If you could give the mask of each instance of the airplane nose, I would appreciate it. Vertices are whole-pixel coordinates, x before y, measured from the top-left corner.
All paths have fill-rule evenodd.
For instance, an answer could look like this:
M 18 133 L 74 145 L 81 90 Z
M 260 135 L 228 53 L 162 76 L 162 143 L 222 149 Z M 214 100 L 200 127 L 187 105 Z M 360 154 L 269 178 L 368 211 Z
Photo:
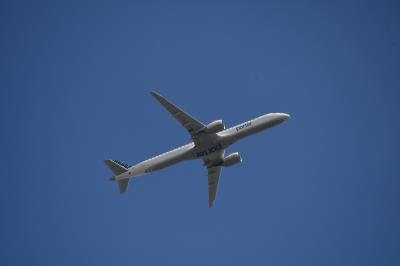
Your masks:
M 285 113 L 280 114 L 282 115 L 282 118 L 284 121 L 288 119 L 289 117 L 290 119 L 290 115 Z
M 269 114 L 269 117 L 273 118 L 269 121 L 270 126 L 274 126 L 282 123 L 288 119 L 291 116 L 285 113 L 272 113 L 274 114 Z
M 286 121 L 289 117 L 290 119 L 290 115 L 285 113 L 277 113 L 276 116 L 279 121 L 282 122 Z

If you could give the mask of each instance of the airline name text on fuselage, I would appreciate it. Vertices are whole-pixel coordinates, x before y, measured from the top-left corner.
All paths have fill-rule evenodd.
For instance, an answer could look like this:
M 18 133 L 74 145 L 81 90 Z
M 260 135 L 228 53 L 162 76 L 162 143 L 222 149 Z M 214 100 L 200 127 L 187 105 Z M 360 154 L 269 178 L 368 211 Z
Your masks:
M 223 146 L 221 144 L 217 144 L 217 145 L 211 147 L 207 150 L 202 150 L 204 151 L 197 152 L 196 156 L 199 157 L 207 156 L 208 155 L 219 150 L 223 149 Z
M 241 125 L 236 127 L 236 132 L 237 132 L 242 129 L 247 127 L 251 126 L 252 122 L 250 121 L 248 122 L 247 122 Z

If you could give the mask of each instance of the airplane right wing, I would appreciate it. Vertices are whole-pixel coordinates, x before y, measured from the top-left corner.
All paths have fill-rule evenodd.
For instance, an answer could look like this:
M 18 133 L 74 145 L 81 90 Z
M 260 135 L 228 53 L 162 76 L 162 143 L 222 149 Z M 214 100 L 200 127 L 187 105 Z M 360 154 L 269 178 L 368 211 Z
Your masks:
M 188 130 L 192 138 L 195 143 L 197 142 L 197 133 L 206 126 L 205 125 L 185 112 L 177 106 L 172 103 L 156 92 L 154 91 L 150 91 L 151 95 L 155 97 L 164 107 L 167 111 L 169 111 L 174 118 L 180 122 L 180 124 Z

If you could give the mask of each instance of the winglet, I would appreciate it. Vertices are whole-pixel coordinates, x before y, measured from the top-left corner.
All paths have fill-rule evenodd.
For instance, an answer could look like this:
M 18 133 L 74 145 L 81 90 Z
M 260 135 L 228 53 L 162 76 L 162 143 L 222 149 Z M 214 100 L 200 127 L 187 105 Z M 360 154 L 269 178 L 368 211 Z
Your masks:
M 152 90 L 151 92 L 150 90 L 150 94 L 158 101 L 163 105 L 165 105 L 165 103 L 169 103 L 171 104 L 168 100 L 156 91 Z
M 153 90 L 154 91 L 150 91 L 150 94 L 158 101 L 169 111 L 171 112 L 171 109 L 177 109 L 180 111 L 178 106 L 177 108 L 177 106 L 173 104 L 164 97 L 157 92 Z M 173 110 L 175 111 L 177 110 Z
M 209 203 L 209 208 L 213 208 L 215 204 L 215 200 L 211 201 Z
M 156 98 L 161 96 L 162 97 L 159 93 L 153 90 L 149 92 L 151 93 L 150 94 L 155 97 L 156 97 Z

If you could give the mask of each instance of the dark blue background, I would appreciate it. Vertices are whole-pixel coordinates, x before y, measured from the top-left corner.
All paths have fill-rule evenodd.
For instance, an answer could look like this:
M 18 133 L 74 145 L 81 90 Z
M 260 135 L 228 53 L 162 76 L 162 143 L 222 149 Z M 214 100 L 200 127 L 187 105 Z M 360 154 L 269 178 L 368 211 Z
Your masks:
M 0 265 L 400 265 L 399 161 L 400 9 L 396 1 L 244 1 L 240 2 L 70 1 L 4 1 L 0 4 L 1 50 L 0 94 L 2 183 L 0 187 L 1 220 L 0 225 Z M 292 118 L 280 126 L 236 144 L 229 151 L 239 151 L 244 159 L 242 164 L 223 170 L 216 207 L 208 210 L 206 170 L 199 161 L 192 161 L 134 180 L 125 195 L 118 194 L 117 184 L 106 181 L 111 175 L 102 159 L 113 158 L 133 164 L 191 141 L 188 134 L 148 93 L 152 88 L 156 90 L 205 123 L 221 118 L 230 126 L 269 112 L 288 112 Z

